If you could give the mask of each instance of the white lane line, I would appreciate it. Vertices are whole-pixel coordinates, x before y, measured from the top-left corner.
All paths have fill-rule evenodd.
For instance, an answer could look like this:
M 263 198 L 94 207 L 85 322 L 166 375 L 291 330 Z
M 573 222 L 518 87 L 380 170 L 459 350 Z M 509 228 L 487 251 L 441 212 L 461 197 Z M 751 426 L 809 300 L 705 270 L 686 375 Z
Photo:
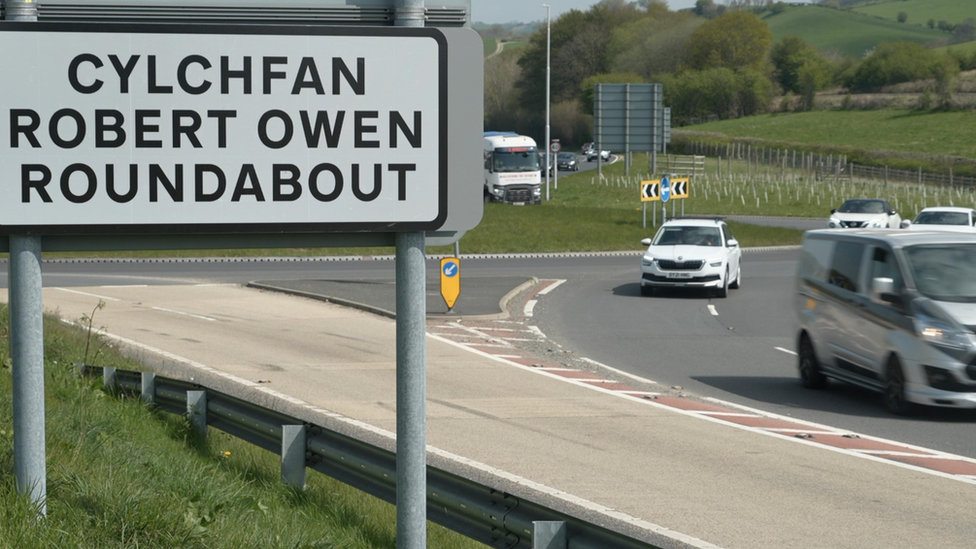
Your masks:
M 953 461 L 959 461 L 958 456 L 944 455 L 938 455 L 909 452 L 903 452 L 883 450 L 855 449 L 853 451 L 880 456 L 909 457 L 937 459 Z
M 714 316 L 718 316 L 718 313 L 714 305 L 710 304 L 707 307 L 710 313 Z
M 54 290 L 59 290 L 65 292 L 99 298 L 104 300 L 117 302 L 121 301 L 120 299 L 109 297 L 91 293 L 74 290 L 71 290 L 66 288 L 56 287 L 57 288 L 50 288 Z
M 459 323 L 453 323 L 451 326 L 478 337 L 480 337 L 500 345 L 501 346 L 512 347 L 504 339 L 493 337 L 477 329 L 466 326 Z
M 651 380 L 616 369 L 591 359 L 584 357 L 580 357 L 580 360 L 607 370 L 611 371 L 615 373 L 643 383 L 655 384 L 655 382 Z
M 504 340 L 507 341 L 514 342 L 512 341 L 523 342 L 537 342 L 541 340 L 537 338 L 530 339 L 528 338 L 513 338 L 505 337 Z
M 753 418 L 761 418 L 762 416 L 754 414 L 739 413 L 731 412 L 705 411 L 697 411 L 697 413 L 706 415 L 710 416 L 721 417 L 730 417 Z
M 781 347 L 774 347 L 774 349 L 782 352 L 796 356 L 797 356 L 797 353 L 791 350 L 786 349 Z
M 534 308 L 537 304 L 537 300 L 530 300 L 525 304 L 524 311 L 524 316 L 528 317 L 532 317 L 533 315 Z
M 807 429 L 778 428 L 775 427 L 770 427 L 766 428 L 760 428 L 769 431 L 781 433 L 789 433 L 819 435 L 828 435 L 841 436 L 847 433 L 824 431 L 819 431 Z
M 556 282 L 548 286 L 539 292 L 538 291 L 538 295 L 544 295 L 549 293 L 556 288 L 567 281 L 564 279 L 557 279 Z
M 502 358 L 513 359 L 521 359 L 525 358 L 520 355 L 503 355 L 499 354 L 501 355 L 494 355 Z
M 187 316 L 208 321 L 216 321 L 216 319 L 200 315 L 159 307 L 151 307 L 151 309 L 164 312 Z
M 114 288 L 144 288 L 149 286 L 145 284 L 140 285 L 102 285 L 98 287 L 107 289 Z

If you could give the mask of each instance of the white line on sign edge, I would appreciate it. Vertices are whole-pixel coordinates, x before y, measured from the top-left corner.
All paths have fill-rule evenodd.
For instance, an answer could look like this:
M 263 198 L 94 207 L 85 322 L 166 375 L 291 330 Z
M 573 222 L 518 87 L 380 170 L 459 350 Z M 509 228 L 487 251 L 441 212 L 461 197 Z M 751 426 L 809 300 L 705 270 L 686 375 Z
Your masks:
M 710 313 L 714 316 L 718 316 L 718 313 L 714 305 L 708 303 L 707 307 Z
M 159 307 L 154 307 L 150 309 L 166 312 L 187 316 L 204 320 L 209 321 L 216 321 L 216 319 L 200 315 L 185 312 L 176 310 Z
M 605 506 L 471 459 L 441 449 L 428 444 L 425 449 L 431 453 L 547 494 L 563 501 L 571 503 L 633 525 L 637 527 L 687 544 L 700 549 L 724 549 L 718 546 L 705 541 L 626 514 Z M 335 420 L 352 425 L 392 440 L 396 439 L 395 433 L 314 405 L 250 381 L 160 349 L 109 333 L 103 333 L 104 336 L 213 374 L 276 397 L 281 398 L 312 411 L 325 415 Z M 63 323 L 77 326 L 81 325 L 65 319 L 61 319 Z M 435 336 L 435 338 L 448 343 L 452 342 Z
M 797 353 L 791 350 L 786 349 L 781 347 L 774 347 L 775 350 L 778 350 L 782 352 L 796 356 L 797 356 Z
M 537 304 L 537 300 L 530 300 L 525 304 L 524 311 L 524 316 L 528 317 L 532 317 L 535 305 Z
M 121 301 L 120 299 L 109 297 L 91 293 L 74 290 L 69 289 L 60 287 L 54 287 L 49 289 L 58 290 L 70 293 L 92 297 L 96 297 L 100 299 L 117 302 Z
M 548 286 L 539 292 L 537 293 L 540 295 L 544 295 L 549 293 L 556 288 L 567 281 L 564 279 L 557 279 L 556 282 Z

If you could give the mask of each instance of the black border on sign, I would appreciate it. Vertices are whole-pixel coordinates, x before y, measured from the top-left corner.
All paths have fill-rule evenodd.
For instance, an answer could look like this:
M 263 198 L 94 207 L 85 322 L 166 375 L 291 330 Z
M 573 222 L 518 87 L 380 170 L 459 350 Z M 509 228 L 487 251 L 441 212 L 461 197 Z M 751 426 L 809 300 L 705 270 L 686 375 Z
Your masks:
M 6 225 L 0 223 L 0 235 L 71 235 L 164 234 L 180 235 L 197 234 L 232 234 L 402 232 L 435 231 L 442 227 L 448 216 L 448 117 L 448 61 L 447 40 L 439 29 L 427 27 L 399 27 L 268 25 L 236 24 L 134 23 L 35 22 L 0 21 L 0 32 L 70 32 L 93 33 L 249 35 L 294 36 L 345 36 L 431 38 L 438 44 L 438 104 L 439 108 L 438 191 L 438 213 L 434 220 L 411 222 L 292 223 L 160 224 Z

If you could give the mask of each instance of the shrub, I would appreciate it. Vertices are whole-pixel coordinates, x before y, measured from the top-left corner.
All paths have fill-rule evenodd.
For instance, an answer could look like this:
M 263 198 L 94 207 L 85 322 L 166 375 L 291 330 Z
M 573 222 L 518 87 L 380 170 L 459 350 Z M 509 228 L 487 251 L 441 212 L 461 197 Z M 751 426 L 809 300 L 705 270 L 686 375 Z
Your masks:
M 795 97 L 792 91 L 787 91 L 781 99 L 779 105 L 779 112 L 791 112 L 793 109 L 793 105 Z
M 936 25 L 936 21 L 934 19 L 930 18 L 927 23 L 928 28 L 933 29 L 934 29 Z
M 933 100 L 931 92 L 927 90 L 919 96 L 918 101 L 916 108 L 920 110 L 926 111 L 931 109 L 933 105 Z
M 875 91 L 886 85 L 930 78 L 932 74 L 932 68 L 938 61 L 938 54 L 922 45 L 912 42 L 882 42 L 868 58 L 863 61 L 857 69 L 850 84 L 850 88 L 857 91 Z
M 775 68 L 776 79 L 784 90 L 800 94 L 805 93 L 801 81 L 801 71 L 816 72 L 818 76 L 815 80 L 816 87 L 815 91 L 824 87 L 831 81 L 830 68 L 826 60 L 820 52 L 796 36 L 787 36 L 775 44 L 770 51 L 770 60 Z
M 904 11 L 899 11 L 897 15 L 897 19 L 899 23 L 906 23 L 908 19 L 908 13 Z

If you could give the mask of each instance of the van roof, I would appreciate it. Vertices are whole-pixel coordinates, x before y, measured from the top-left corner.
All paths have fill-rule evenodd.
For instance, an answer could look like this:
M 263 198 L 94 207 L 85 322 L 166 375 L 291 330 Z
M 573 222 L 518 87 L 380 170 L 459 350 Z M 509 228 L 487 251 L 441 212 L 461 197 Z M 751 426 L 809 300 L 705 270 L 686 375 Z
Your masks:
M 901 247 L 922 244 L 940 244 L 945 243 L 976 244 L 976 234 L 970 233 L 962 233 L 933 230 L 919 230 L 909 231 L 901 229 L 822 229 L 805 232 L 805 238 L 810 238 L 832 240 L 837 239 L 882 241 L 893 247 Z

